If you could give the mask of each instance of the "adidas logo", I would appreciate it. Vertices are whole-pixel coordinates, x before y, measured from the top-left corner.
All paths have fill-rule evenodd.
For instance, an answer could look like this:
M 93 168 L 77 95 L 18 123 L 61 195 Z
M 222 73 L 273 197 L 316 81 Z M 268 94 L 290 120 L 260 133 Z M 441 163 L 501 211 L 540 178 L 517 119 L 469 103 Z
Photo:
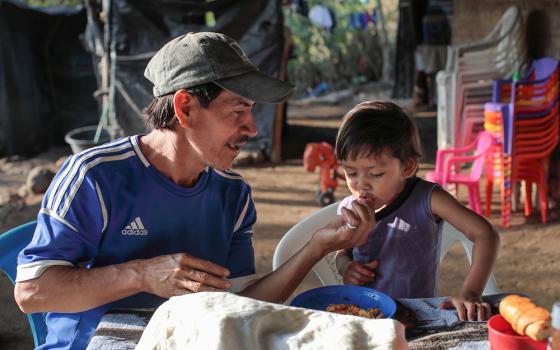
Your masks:
M 134 236 L 148 235 L 148 231 L 144 226 L 139 216 L 137 218 L 124 228 L 121 232 L 124 235 L 136 235 Z

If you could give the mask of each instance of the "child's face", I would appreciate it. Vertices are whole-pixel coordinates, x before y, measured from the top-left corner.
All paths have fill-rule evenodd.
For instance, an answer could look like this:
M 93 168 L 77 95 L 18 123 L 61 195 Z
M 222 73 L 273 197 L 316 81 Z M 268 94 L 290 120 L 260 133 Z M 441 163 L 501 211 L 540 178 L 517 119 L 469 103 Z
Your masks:
M 412 160 L 403 163 L 399 159 L 392 156 L 387 150 L 378 155 L 367 157 L 363 156 L 359 156 L 355 159 L 342 161 L 341 164 L 344 170 L 347 184 L 354 198 L 371 209 L 375 210 L 392 202 L 404 188 L 407 179 L 414 175 L 417 166 L 416 161 Z

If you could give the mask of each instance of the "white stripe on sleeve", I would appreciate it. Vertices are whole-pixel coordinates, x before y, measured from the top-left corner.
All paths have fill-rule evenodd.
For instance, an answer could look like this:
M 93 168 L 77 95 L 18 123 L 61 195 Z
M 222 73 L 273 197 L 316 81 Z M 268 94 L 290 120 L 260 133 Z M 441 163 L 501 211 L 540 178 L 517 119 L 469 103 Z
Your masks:
M 72 180 L 80 169 L 82 164 L 88 161 L 90 158 L 100 154 L 115 152 L 128 148 L 130 145 L 127 139 L 121 139 L 107 144 L 108 148 L 102 148 L 85 151 L 84 154 L 73 156 L 70 163 L 59 177 L 53 188 L 52 192 L 46 207 L 56 211 L 57 210 L 64 195 Z
M 96 188 L 96 189 L 100 203 L 102 215 L 103 222 L 103 226 L 101 230 L 101 232 L 104 232 L 106 228 L 108 223 L 106 206 L 105 205 L 101 191 L 97 182 L 95 182 Z
M 125 159 L 134 156 L 135 152 L 132 150 L 125 153 L 106 157 L 102 157 L 98 158 L 83 166 L 80 171 L 78 177 L 76 181 L 70 189 L 69 195 L 66 199 L 62 208 L 59 215 L 64 218 L 69 208 L 72 201 L 83 181 L 88 170 L 92 168 L 97 164 L 105 162 Z
M 20 282 L 29 280 L 34 279 L 40 277 L 45 270 L 52 266 L 74 266 L 73 264 L 67 261 L 57 260 L 40 260 L 34 262 L 23 264 L 18 265 L 17 267 L 16 282 Z
M 63 218 L 61 217 L 55 212 L 48 208 L 41 208 L 40 211 L 40 213 L 50 216 L 64 224 L 66 226 L 73 230 L 73 231 L 78 232 L 78 230 L 71 224 Z
M 237 231 L 240 227 L 242 223 L 248 208 L 249 202 L 251 198 L 252 197 L 248 194 L 246 202 L 244 207 L 236 223 L 234 228 L 234 232 L 238 232 Z

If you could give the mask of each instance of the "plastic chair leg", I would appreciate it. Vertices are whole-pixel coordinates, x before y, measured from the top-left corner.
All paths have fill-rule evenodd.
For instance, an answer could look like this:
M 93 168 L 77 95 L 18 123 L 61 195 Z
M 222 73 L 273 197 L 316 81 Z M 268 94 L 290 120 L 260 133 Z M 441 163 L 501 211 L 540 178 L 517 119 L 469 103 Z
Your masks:
M 480 215 L 481 215 L 480 195 L 480 191 L 477 188 L 478 184 L 470 184 L 466 187 L 468 187 L 469 202 L 469 206 L 472 210 Z
M 525 197 L 524 208 L 525 216 L 528 217 L 532 214 L 533 209 L 532 204 L 532 183 L 530 182 L 525 181 L 524 183 L 525 191 Z
M 476 212 L 476 206 L 474 197 L 475 197 L 473 186 L 467 185 L 468 195 L 468 205 L 469 207 L 472 211 Z
M 548 201 L 548 186 L 546 182 L 545 182 L 543 183 L 542 183 L 538 186 L 540 207 L 541 213 L 541 219 L 543 224 L 547 223 Z
M 476 213 L 482 216 L 482 207 L 480 189 L 478 181 L 473 187 L 473 189 L 475 196 L 474 201 L 475 199 Z
M 491 212 L 491 208 L 493 192 L 493 181 L 488 179 L 486 179 L 485 190 L 485 215 L 486 217 L 490 217 Z

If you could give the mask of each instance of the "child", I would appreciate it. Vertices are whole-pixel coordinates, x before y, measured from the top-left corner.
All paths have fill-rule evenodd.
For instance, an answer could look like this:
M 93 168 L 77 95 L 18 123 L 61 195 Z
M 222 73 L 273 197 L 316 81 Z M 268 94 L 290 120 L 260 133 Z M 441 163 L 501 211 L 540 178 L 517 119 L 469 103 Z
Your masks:
M 337 252 L 336 264 L 345 284 L 364 285 L 384 292 L 395 298 L 424 298 L 436 296 L 442 224 L 447 221 L 462 232 L 474 243 L 472 265 L 460 292 L 442 303 L 441 308 L 455 307 L 461 320 L 484 320 L 490 316 L 490 305 L 481 302 L 481 295 L 495 260 L 499 243 L 499 237 L 488 221 L 465 207 L 438 185 L 416 177 L 420 152 L 419 136 L 413 122 L 399 106 L 389 102 L 370 102 L 359 104 L 346 114 L 337 136 L 335 153 L 345 173 L 347 183 L 352 195 L 341 201 L 338 209 L 351 207 L 353 200 L 366 205 L 370 210 L 375 211 L 376 224 L 366 244 Z

